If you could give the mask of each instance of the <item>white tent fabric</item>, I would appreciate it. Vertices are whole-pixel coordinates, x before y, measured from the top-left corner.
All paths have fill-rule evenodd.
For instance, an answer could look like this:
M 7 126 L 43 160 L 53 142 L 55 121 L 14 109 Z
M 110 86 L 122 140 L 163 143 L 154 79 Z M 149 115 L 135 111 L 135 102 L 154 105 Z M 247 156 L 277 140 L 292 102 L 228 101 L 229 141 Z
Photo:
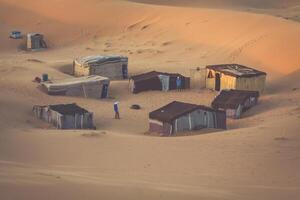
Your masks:
M 162 91 L 169 91 L 169 81 L 170 77 L 166 75 L 158 75 L 159 78 L 162 84 Z

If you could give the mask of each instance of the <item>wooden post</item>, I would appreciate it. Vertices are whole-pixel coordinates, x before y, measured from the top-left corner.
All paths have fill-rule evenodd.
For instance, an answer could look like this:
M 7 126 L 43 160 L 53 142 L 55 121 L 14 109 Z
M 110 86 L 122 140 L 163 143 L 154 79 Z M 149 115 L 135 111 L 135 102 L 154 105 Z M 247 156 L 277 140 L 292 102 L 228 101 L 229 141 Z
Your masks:
M 191 131 L 192 129 L 192 125 L 191 118 L 191 114 L 189 114 L 189 125 Z

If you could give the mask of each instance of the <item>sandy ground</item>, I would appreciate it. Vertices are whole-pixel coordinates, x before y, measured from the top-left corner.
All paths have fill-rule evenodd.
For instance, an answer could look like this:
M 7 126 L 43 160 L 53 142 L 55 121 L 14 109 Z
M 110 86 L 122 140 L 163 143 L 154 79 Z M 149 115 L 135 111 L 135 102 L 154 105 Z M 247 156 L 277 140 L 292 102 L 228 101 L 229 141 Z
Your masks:
M 287 199 L 296 200 L 300 198 L 300 138 L 299 134 L 300 124 L 300 60 L 298 54 L 300 50 L 300 23 L 268 15 L 221 9 L 194 7 L 184 7 L 173 4 L 161 6 L 136 3 L 126 1 L 94 0 L 59 0 L 47 1 L 27 0 L 25 5 L 22 0 L 0 0 L 0 144 L 0 195 L 3 200 L 28 199 L 204 199 L 210 200 L 228 199 L 263 199 Z M 150 111 L 174 100 L 208 105 L 217 93 L 197 88 L 183 92 L 147 92 L 136 95 L 128 93 L 128 81 L 113 81 L 110 88 L 110 99 L 103 101 L 89 99 L 66 97 L 53 97 L 40 92 L 32 81 L 34 77 L 47 72 L 51 78 L 67 78 L 74 57 L 92 54 L 125 54 L 130 58 L 129 70 L 131 75 L 152 70 L 179 72 L 189 76 L 192 68 L 199 67 L 214 63 L 235 62 L 255 67 L 268 72 L 268 80 L 266 92 L 260 99 L 259 105 L 247 112 L 242 120 L 228 120 L 228 130 L 212 133 L 196 132 L 187 136 L 166 138 L 147 136 L 148 115 Z M 57 130 L 33 117 L 31 111 L 33 104 L 69 103 L 75 102 L 95 113 L 95 123 L 98 129 L 94 131 L 63 131 Z M 45 34 L 46 40 L 50 47 L 47 51 L 35 52 L 25 52 L 17 49 L 23 41 L 8 39 L 8 32 L 15 29 L 25 32 L 37 31 Z M 113 120 L 112 103 L 116 100 L 120 101 L 122 120 Z M 142 110 L 136 111 L 128 109 L 133 104 L 141 104 Z

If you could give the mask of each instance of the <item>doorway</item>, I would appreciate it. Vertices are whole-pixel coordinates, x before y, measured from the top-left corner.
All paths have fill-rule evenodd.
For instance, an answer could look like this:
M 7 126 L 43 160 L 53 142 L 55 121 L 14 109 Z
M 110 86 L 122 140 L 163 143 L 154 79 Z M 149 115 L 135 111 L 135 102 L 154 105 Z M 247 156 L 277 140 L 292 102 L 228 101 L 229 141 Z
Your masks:
M 101 96 L 102 99 L 105 98 L 109 97 L 108 96 L 108 84 L 104 84 L 102 87 L 102 91 Z
M 216 91 L 220 91 L 221 85 L 220 75 L 221 74 L 217 73 L 215 75 L 215 89 Z
M 123 79 L 127 79 L 128 77 L 128 69 L 127 64 L 123 64 L 122 67 L 122 71 Z
M 162 87 L 162 91 L 168 91 L 169 89 L 169 87 L 170 77 L 165 75 L 158 75 L 159 80 L 160 79 Z

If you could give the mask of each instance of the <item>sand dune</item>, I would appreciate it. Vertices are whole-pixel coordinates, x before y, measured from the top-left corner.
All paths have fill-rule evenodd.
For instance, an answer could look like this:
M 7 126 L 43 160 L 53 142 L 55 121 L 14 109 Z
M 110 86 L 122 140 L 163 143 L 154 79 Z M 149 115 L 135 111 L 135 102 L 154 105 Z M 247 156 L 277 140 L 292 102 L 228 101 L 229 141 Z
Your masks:
M 154 4 L 158 4 L 188 6 L 208 6 L 219 7 L 223 8 L 227 6 L 233 7 L 237 7 L 242 6 L 240 7 L 267 8 L 285 8 L 291 6 L 299 5 L 300 1 L 298 0 L 289 0 L 285 1 L 277 0 L 263 0 L 265 1 L 257 0 L 212 0 L 208 1 L 204 0 L 187 0 L 183 2 L 184 1 L 176 0 L 133 0 L 136 2 L 149 3 Z
M 300 166 L 299 153 L 300 86 L 299 77 L 300 24 L 296 22 L 264 14 L 259 14 L 229 10 L 223 3 L 221 9 L 204 8 L 200 1 L 195 1 L 187 7 L 181 6 L 180 1 L 148 1 L 151 5 L 118 0 L 64 0 L 42 1 L 0 0 L 0 128 L 0 199 L 140 199 L 239 199 L 273 199 L 299 199 L 300 181 L 298 170 Z M 179 72 L 189 76 L 191 68 L 213 63 L 236 62 L 265 70 L 268 74 L 267 90 L 256 107 L 252 109 L 240 120 L 228 120 L 229 130 L 207 134 L 200 131 L 188 136 L 165 138 L 147 136 L 148 115 L 150 111 L 174 100 L 208 105 L 217 93 L 197 88 L 183 92 L 148 92 L 135 95 L 128 93 L 128 81 L 115 81 L 111 84 L 110 99 L 103 101 L 81 98 L 49 96 L 37 89 L 37 84 L 32 81 L 34 77 L 48 72 L 50 78 L 62 78 L 70 76 L 68 72 L 75 57 L 92 54 L 121 54 L 128 55 L 130 75 L 153 70 Z M 31 111 L 33 104 L 50 104 L 76 102 L 95 113 L 95 123 L 98 129 L 94 131 L 59 131 L 33 117 Z M 50 49 L 39 52 L 26 52 L 18 50 L 21 41 L 8 39 L 8 33 L 16 28 L 24 33 L 34 31 L 44 33 Z M 264 1 L 250 1 L 228 1 L 236 6 L 257 7 L 271 9 L 278 9 L 283 6 L 295 6 L 299 1 L 284 1 L 292 4 L 281 4 L 283 1 Z M 120 101 L 122 119 L 118 121 L 113 120 L 112 103 L 116 100 Z M 129 109 L 132 104 L 139 104 L 143 108 L 138 111 Z
M 18 9 L 19 16 L 27 16 L 27 12 L 32 13 L 30 18 L 11 19 L 7 12 L 1 12 L 1 17 L 6 24 L 10 24 L 12 28 L 6 27 L 2 34 L 7 34 L 12 29 L 23 29 L 27 31 L 31 30 L 45 33 L 47 41 L 53 49 L 68 46 L 89 45 L 83 48 L 92 51 L 97 51 L 100 44 L 114 43 L 100 50 L 107 53 L 120 52 L 127 54 L 138 54 L 150 56 L 161 55 L 154 61 L 163 60 L 156 64 L 162 67 L 166 66 L 169 68 L 170 64 L 162 63 L 166 60 L 183 62 L 190 66 L 199 66 L 212 63 L 233 62 L 239 62 L 276 73 L 288 73 L 297 69 L 299 65 L 297 54 L 300 46 L 298 40 L 299 27 L 297 23 L 284 20 L 269 16 L 221 10 L 148 6 L 124 2 L 96 1 L 89 0 L 84 6 L 79 6 L 81 1 L 63 1 L 63 4 L 44 2 L 38 3 L 18 4 L 18 0 L 10 1 L 1 0 L 3 10 Z M 2 51 L 14 48 L 16 41 L 10 41 L 6 37 L 2 37 L 3 42 Z M 169 41 L 176 41 L 164 48 L 156 46 Z M 118 13 L 112 20 L 108 20 L 111 12 Z M 73 12 L 65 12 L 65 8 L 72 6 Z M 114 39 L 116 41 L 104 41 L 104 38 Z M 177 18 L 172 17 L 176 13 Z M 171 52 L 170 49 L 178 49 Z M 49 5 L 49 9 L 44 8 Z M 101 10 L 108 12 L 99 12 Z

